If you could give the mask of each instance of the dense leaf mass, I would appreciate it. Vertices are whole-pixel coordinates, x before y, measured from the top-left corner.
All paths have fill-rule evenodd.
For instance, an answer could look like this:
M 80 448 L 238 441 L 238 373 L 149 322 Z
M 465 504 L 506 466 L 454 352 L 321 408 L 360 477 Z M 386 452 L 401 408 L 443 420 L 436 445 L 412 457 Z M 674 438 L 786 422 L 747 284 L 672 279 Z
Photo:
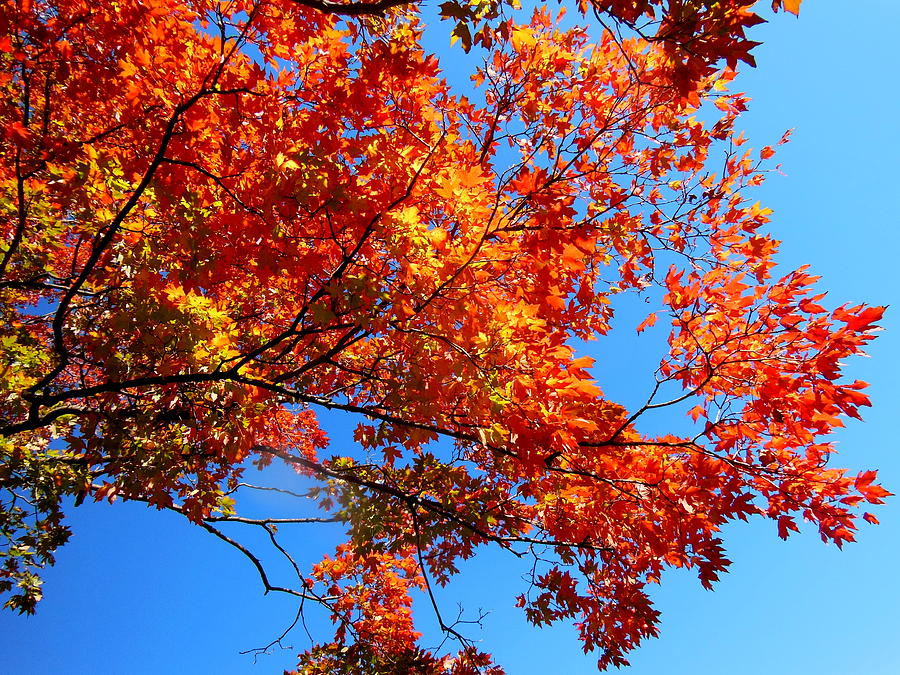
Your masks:
M 776 242 L 764 231 L 770 211 L 745 199 L 746 188 L 760 184 L 773 148 L 752 152 L 733 128 L 747 101 L 728 90 L 737 61 L 752 62 L 746 30 L 759 21 L 748 0 L 580 0 L 574 9 L 595 28 L 569 27 L 544 6 L 526 15 L 511 3 L 449 1 L 439 8 L 472 60 L 484 56 L 467 95 L 448 86 L 436 57 L 424 51 L 418 6 L 393 0 L 344 4 L 323 0 L 21 0 L 1 6 L 0 148 L 0 388 L 0 527 L 4 541 L 0 585 L 11 608 L 31 613 L 40 597 L 39 571 L 68 536 L 60 506 L 66 497 L 139 500 L 177 512 L 241 549 L 257 567 L 265 586 L 326 607 L 336 634 L 300 657 L 300 673 L 501 672 L 434 608 L 442 629 L 461 644 L 457 653 L 422 650 L 413 622 L 412 598 L 450 580 L 461 561 L 489 544 L 535 560 L 531 577 L 517 601 L 533 625 L 574 621 L 585 650 L 598 650 L 600 667 L 624 664 L 626 653 L 657 629 L 646 589 L 668 567 L 692 567 L 708 587 L 728 565 L 718 533 L 726 522 L 759 514 L 775 520 L 783 537 L 805 519 L 837 545 L 852 539 L 857 507 L 886 497 L 871 471 L 855 477 L 829 465 L 828 433 L 868 403 L 862 383 L 841 379 L 841 360 L 862 351 L 883 311 L 863 305 L 826 309 L 809 270 L 775 273 Z M 235 498 L 248 473 L 275 460 L 296 468 L 299 498 L 313 498 L 323 513 L 294 522 L 340 522 L 347 541 L 286 587 L 273 586 L 259 557 L 219 529 L 229 519 L 265 529 L 277 545 L 275 522 L 241 518 Z M 616 298 L 631 292 L 647 298 L 641 330 L 668 327 L 668 344 L 643 406 L 630 410 L 605 396 L 594 379 L 604 368 L 575 349 L 612 331 Z M 333 457 L 316 415 L 329 408 L 357 415 L 359 452 Z M 687 432 L 647 435 L 640 423 L 667 408 L 687 410 Z

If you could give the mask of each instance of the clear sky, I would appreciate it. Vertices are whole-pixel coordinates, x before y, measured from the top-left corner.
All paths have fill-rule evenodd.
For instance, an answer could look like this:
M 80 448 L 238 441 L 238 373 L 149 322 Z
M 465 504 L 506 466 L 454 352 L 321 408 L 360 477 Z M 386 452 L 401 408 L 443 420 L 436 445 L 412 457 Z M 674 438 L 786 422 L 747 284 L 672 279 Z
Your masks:
M 784 242 L 780 259 L 786 267 L 812 264 L 832 305 L 853 302 L 893 305 L 883 323 L 886 329 L 869 350 L 871 359 L 857 359 L 848 365 L 848 375 L 869 381 L 873 408 L 865 410 L 865 423 L 851 421 L 839 436 L 839 464 L 855 470 L 877 468 L 887 489 L 900 493 L 900 461 L 895 423 L 900 415 L 900 285 L 897 274 L 900 222 L 897 212 L 900 102 L 897 73 L 900 60 L 892 35 L 900 21 L 900 7 L 895 0 L 863 0 L 853 3 L 806 0 L 799 19 L 781 14 L 751 36 L 765 43 L 755 51 L 759 68 L 744 70 L 735 86 L 755 99 L 742 124 L 755 148 L 776 142 L 787 128 L 796 127 L 792 142 L 778 150 L 784 176 L 773 175 L 754 197 L 775 210 L 771 230 Z M 0 612 L 0 672 L 29 674 L 272 673 L 296 664 L 295 654 L 309 645 L 302 628 L 284 640 L 295 647 L 255 658 L 238 652 L 267 644 L 291 621 L 295 607 L 283 598 L 262 596 L 254 570 L 238 553 L 175 516 L 119 502 L 114 507 L 91 503 L 70 511 L 74 535 L 46 576 L 45 597 L 35 618 Z M 900 497 L 874 511 L 883 523 L 877 527 L 862 524 L 857 541 L 840 552 L 807 530 L 783 543 L 768 520 L 731 526 L 724 535 L 734 564 L 711 594 L 690 573 L 669 573 L 654 596 L 662 613 L 661 636 L 638 649 L 622 675 L 900 674 Z M 573 629 L 531 630 L 511 606 L 519 571 L 500 555 L 476 558 L 454 585 L 438 592 L 440 601 L 452 612 L 458 600 L 473 614 L 479 606 L 490 611 L 479 637 L 510 673 L 592 673 L 595 657 L 582 657 Z M 334 544 L 329 534 L 305 533 L 294 542 L 313 559 Z M 623 398 L 640 395 L 614 378 L 601 382 L 607 393 Z M 622 363 L 640 365 L 641 353 L 622 354 Z M 340 420 L 332 420 L 332 435 L 341 438 Z M 426 611 L 421 628 L 430 630 Z

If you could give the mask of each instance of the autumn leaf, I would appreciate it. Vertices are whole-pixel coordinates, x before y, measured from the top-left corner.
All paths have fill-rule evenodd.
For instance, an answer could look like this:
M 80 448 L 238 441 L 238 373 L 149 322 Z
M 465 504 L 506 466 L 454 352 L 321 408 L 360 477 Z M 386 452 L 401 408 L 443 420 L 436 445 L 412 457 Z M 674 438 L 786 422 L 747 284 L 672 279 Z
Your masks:
M 0 128 L 8 145 L 0 151 L 3 244 L 0 248 L 0 517 L 5 527 L 0 589 L 9 608 L 31 614 L 41 597 L 40 575 L 69 536 L 64 511 L 87 500 L 139 501 L 186 519 L 248 557 L 266 591 L 301 598 L 301 614 L 314 605 L 333 621 L 297 659 L 303 673 L 500 673 L 464 630 L 477 625 L 441 613 L 436 623 L 451 641 L 421 640 L 418 614 L 435 610 L 469 558 L 488 546 L 537 560 L 516 603 L 534 626 L 571 623 L 584 650 L 597 650 L 600 668 L 625 665 L 626 655 L 660 627 L 646 588 L 671 567 L 688 568 L 710 588 L 730 564 L 718 533 L 729 521 L 765 515 L 785 538 L 805 520 L 828 542 L 851 542 L 861 507 L 891 496 L 870 471 L 854 476 L 837 467 L 828 435 L 869 404 L 864 383 L 845 376 L 845 364 L 872 342 L 885 308 L 854 303 L 829 312 L 813 273 L 783 268 L 771 210 L 749 199 L 775 149 L 765 145 L 756 157 L 739 128 L 747 97 L 728 92 L 737 62 L 754 62 L 750 30 L 762 20 L 744 0 L 685 2 L 601 0 L 573 4 L 575 18 L 505 0 L 442 3 L 460 67 L 472 64 L 474 90 L 429 51 L 431 33 L 414 2 L 210 3 L 61 0 L 4 4 L 0 42 Z M 603 394 L 632 356 L 632 320 L 643 333 L 665 315 L 658 357 L 648 372 L 626 375 L 644 389 L 629 406 Z M 291 527 L 329 527 L 339 543 L 314 562 L 290 552 Z M 295 564 L 294 586 L 282 586 L 239 528 L 255 532 Z M 254 518 L 243 513 L 252 490 L 275 495 L 285 511 Z M 332 443 L 319 421 L 336 417 L 356 428 L 352 439 Z M 800 2 L 774 3 L 797 15 Z M 670 410 L 688 411 L 673 425 Z
M 651 313 L 637 326 L 636 331 L 639 334 L 648 328 L 654 326 L 657 320 L 657 315 L 654 311 L 653 313 Z
M 773 0 L 773 9 L 777 10 L 782 8 L 798 17 L 802 0 Z

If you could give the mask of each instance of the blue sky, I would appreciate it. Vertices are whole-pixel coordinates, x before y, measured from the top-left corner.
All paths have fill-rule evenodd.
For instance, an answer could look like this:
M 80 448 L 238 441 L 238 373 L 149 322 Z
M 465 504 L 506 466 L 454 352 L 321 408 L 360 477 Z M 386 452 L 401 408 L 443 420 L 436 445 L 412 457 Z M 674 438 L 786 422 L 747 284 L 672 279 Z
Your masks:
M 742 125 L 756 148 L 776 142 L 787 128 L 796 128 L 792 142 L 778 150 L 784 176 L 774 175 L 754 196 L 775 211 L 771 229 L 784 242 L 780 258 L 785 267 L 812 264 L 832 305 L 853 302 L 893 305 L 883 322 L 886 329 L 869 350 L 871 358 L 851 361 L 847 373 L 870 382 L 873 407 L 839 434 L 839 464 L 855 470 L 877 468 L 886 487 L 900 493 L 900 462 L 894 422 L 900 412 L 900 328 L 896 255 L 900 247 L 900 218 L 897 214 L 900 100 L 896 73 L 900 60 L 886 28 L 900 25 L 900 7 L 891 0 L 867 0 L 852 4 L 806 0 L 799 20 L 784 14 L 754 31 L 758 69 L 744 69 L 735 86 L 755 99 Z M 35 618 L 0 613 L 1 671 L 13 673 L 271 673 L 296 664 L 294 654 L 309 645 L 301 628 L 285 641 L 296 648 L 257 658 L 237 653 L 273 640 L 290 621 L 295 607 L 283 598 L 263 597 L 253 568 L 234 551 L 175 516 L 132 504 L 85 504 L 70 514 L 75 537 L 59 554 L 57 567 L 48 572 L 44 599 Z M 808 531 L 782 543 L 770 521 L 733 525 L 724 534 L 733 565 L 713 592 L 704 591 L 692 574 L 671 573 L 654 595 L 662 613 L 661 636 L 637 650 L 623 675 L 828 674 L 900 672 L 900 581 L 895 569 L 900 555 L 900 503 L 896 497 L 877 511 L 881 526 L 862 525 L 856 542 L 839 551 Z M 595 658 L 582 656 L 570 627 L 533 631 L 511 605 L 519 574 L 501 555 L 476 558 L 452 586 L 438 592 L 441 602 L 451 613 L 458 599 L 473 613 L 479 606 L 490 610 L 481 638 L 510 673 L 591 673 Z M 299 536 L 294 544 L 312 559 L 332 545 L 330 535 Z M 603 381 L 607 393 L 625 397 L 634 393 Z M 640 365 L 641 353 L 622 354 L 623 362 Z

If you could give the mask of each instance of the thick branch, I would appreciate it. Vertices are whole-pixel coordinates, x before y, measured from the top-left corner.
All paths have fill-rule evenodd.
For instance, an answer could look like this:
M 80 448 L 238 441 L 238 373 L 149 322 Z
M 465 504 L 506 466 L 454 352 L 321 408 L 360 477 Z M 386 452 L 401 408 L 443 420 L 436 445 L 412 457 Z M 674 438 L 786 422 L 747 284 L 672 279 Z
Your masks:
M 374 2 L 361 2 L 341 3 L 324 0 L 293 0 L 296 4 L 312 8 L 326 14 L 344 16 L 381 16 L 391 9 L 400 6 L 414 4 L 413 0 L 378 0 Z

